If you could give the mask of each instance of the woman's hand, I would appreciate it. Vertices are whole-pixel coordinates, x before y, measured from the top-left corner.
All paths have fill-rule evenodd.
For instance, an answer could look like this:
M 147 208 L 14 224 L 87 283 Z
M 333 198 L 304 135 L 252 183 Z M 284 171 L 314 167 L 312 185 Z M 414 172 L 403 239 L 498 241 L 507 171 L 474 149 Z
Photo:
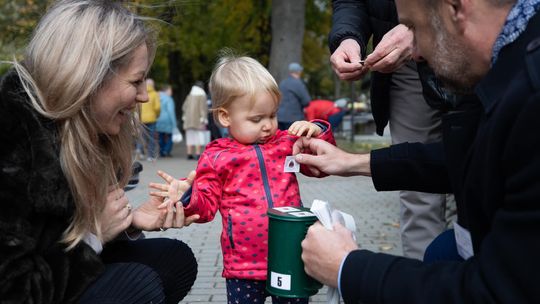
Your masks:
M 185 219 L 183 205 L 179 202 L 175 203 L 168 199 L 168 198 L 163 201 L 157 197 L 151 197 L 148 201 L 143 204 L 133 212 L 133 216 L 132 227 L 141 230 L 150 231 L 165 230 L 169 228 L 181 228 L 189 225 L 198 219 L 199 215 L 193 215 Z
M 165 180 L 166 184 L 154 183 L 150 183 L 150 187 L 158 191 L 151 192 L 151 199 L 136 210 L 134 221 L 134 226 L 140 229 L 147 230 L 161 230 L 169 228 L 181 228 L 189 225 L 199 219 L 199 215 L 192 215 L 186 218 L 184 214 L 184 208 L 180 199 L 184 192 L 188 190 L 191 186 L 195 177 L 195 171 L 191 171 L 186 180 L 179 180 L 163 171 L 158 171 L 158 175 Z M 139 217 L 139 211 L 146 215 Z
M 313 123 L 306 121 L 296 121 L 289 127 L 288 132 L 290 135 L 299 136 L 306 136 L 304 137 L 310 138 L 313 136 L 317 136 L 321 134 L 322 130 L 320 127 Z
M 107 202 L 98 219 L 100 224 L 103 244 L 115 238 L 119 234 L 130 226 L 133 218 L 133 215 L 131 211 L 132 207 L 129 203 L 128 199 L 125 195 L 124 190 L 111 187 L 107 197 Z

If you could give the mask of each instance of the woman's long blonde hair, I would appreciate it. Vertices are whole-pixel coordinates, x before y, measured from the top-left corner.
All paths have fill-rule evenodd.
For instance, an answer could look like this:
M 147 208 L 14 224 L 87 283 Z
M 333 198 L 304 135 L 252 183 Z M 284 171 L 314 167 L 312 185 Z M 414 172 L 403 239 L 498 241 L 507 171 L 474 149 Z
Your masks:
M 60 152 L 60 161 L 75 201 L 76 210 L 70 225 L 64 233 L 63 241 L 70 249 L 79 243 L 87 232 L 94 232 L 100 239 L 102 235 L 98 220 L 99 213 L 103 210 L 110 185 L 116 185 L 121 188 L 126 185 L 131 173 L 133 141 L 139 126 L 137 117 L 132 117 L 130 122 L 123 125 L 119 134 L 112 136 L 104 135 L 94 117 L 91 104 L 99 89 L 121 68 L 129 63 L 135 50 L 145 43 L 149 53 L 149 67 L 155 52 L 155 32 L 144 24 L 144 19 L 134 14 L 117 2 L 104 0 L 62 0 L 55 3 L 41 19 L 26 50 L 24 61 L 20 63 L 15 63 L 15 68 L 34 107 L 39 113 L 55 121 L 59 132 Z

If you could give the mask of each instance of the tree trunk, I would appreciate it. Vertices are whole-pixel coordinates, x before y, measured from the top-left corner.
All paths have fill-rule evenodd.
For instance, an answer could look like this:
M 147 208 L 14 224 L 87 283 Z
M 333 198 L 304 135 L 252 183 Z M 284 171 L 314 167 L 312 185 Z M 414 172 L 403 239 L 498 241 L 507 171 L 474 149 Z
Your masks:
M 178 51 L 173 51 L 168 53 L 169 71 L 169 81 L 173 89 L 173 98 L 175 101 L 175 110 L 179 129 L 183 130 L 182 114 L 183 116 L 182 109 L 183 103 L 191 88 L 194 82 L 191 72 L 191 67 L 189 62 L 183 58 L 182 54 Z
M 306 0 L 272 0 L 272 17 L 271 15 L 272 38 L 269 68 L 270 73 L 273 75 L 278 83 L 288 76 L 288 63 L 295 62 L 301 63 L 303 39 L 304 35 L 305 17 L 305 8 Z

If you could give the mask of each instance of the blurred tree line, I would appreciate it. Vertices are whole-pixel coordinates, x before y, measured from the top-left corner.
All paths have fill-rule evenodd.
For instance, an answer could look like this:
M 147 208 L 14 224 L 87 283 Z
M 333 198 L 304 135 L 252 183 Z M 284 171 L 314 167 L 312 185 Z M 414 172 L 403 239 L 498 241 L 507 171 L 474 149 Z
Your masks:
M 14 56 L 20 60 L 22 53 L 22 49 L 27 42 L 40 16 L 47 8 L 49 1 L 41 0 L 0 0 L 0 60 L 13 60 Z M 6 64 L 0 64 L 0 74 L 3 74 L 10 66 Z
M 340 84 L 331 70 L 327 42 L 327 36 L 331 27 L 331 0 L 156 0 L 133 0 L 124 2 L 139 14 L 152 18 L 151 24 L 159 29 L 158 51 L 149 76 L 159 84 L 170 83 L 173 87 L 178 110 L 194 82 L 200 80 L 207 82 L 220 51 L 225 48 L 230 48 L 237 53 L 254 57 L 269 69 L 278 81 L 286 76 L 287 65 L 291 61 L 300 61 L 304 67 L 305 79 L 312 97 L 334 99 L 340 97 Z M 14 54 L 20 60 L 23 47 L 27 42 L 35 25 L 51 0 L 0 0 L 0 60 L 11 60 Z M 10 65 L 2 64 L 0 68 L 0 74 L 8 69 Z

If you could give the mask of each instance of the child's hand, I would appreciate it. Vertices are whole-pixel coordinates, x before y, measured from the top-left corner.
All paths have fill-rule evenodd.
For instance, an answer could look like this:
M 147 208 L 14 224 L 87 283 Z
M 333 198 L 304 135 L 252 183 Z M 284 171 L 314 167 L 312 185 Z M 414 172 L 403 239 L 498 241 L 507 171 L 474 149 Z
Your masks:
M 186 192 L 193 183 L 196 173 L 195 171 L 191 171 L 185 180 L 179 180 L 160 170 L 156 173 L 165 180 L 166 184 L 150 183 L 149 187 L 160 191 L 150 192 L 150 195 L 158 198 L 160 200 L 152 199 L 137 209 L 137 215 L 142 215 L 133 219 L 134 223 L 137 219 L 137 225 L 133 224 L 133 226 L 146 230 L 162 230 L 169 228 L 180 228 L 187 226 L 201 218 L 197 213 L 185 218 L 183 203 L 179 201 L 184 192 Z
M 162 198 L 169 198 L 172 202 L 177 202 L 185 191 L 187 191 L 192 184 L 195 177 L 196 171 L 191 171 L 188 176 L 185 180 L 178 180 L 173 177 L 165 172 L 158 170 L 157 174 L 163 179 L 165 180 L 166 184 L 154 183 L 150 183 L 149 187 L 159 191 L 154 191 L 150 192 L 150 195 Z
M 321 135 L 322 130 L 320 127 L 313 123 L 306 121 L 296 121 L 289 127 L 288 132 L 291 135 L 300 136 L 304 136 L 308 138 L 310 138 L 313 136 L 317 137 L 320 133 Z

